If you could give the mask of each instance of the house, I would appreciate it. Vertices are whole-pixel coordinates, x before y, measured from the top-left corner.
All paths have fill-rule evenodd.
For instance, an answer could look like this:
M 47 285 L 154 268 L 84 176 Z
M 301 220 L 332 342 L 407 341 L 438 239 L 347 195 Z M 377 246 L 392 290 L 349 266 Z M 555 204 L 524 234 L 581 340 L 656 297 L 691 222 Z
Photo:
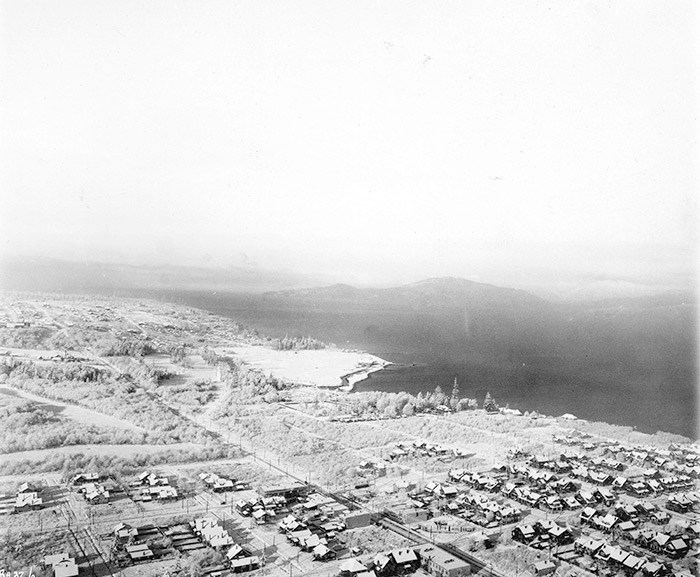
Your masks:
M 618 547 L 611 547 L 609 553 L 608 559 L 608 563 L 614 566 L 621 567 L 630 554 L 626 551 Z
M 430 544 L 427 544 L 415 549 L 424 570 L 431 575 L 438 577 L 459 577 L 471 574 L 471 568 L 469 564 L 440 548 Z
M 328 548 L 325 544 L 318 544 L 312 551 L 312 555 L 314 560 L 323 561 L 331 560 L 336 558 L 336 553 Z
M 237 558 L 244 557 L 247 555 L 245 550 L 238 544 L 235 544 L 227 551 L 226 556 L 229 561 Z
M 138 561 L 153 558 L 153 553 L 150 549 L 147 544 L 143 543 L 142 544 L 132 545 L 128 545 L 124 548 L 126 552 L 132 561 Z
M 161 501 L 175 500 L 178 499 L 178 494 L 177 490 L 173 487 L 169 485 L 157 487 L 157 499 Z
M 602 485 L 609 484 L 612 482 L 611 476 L 606 473 L 601 472 L 597 471 L 589 471 L 588 474 L 589 479 L 594 483 Z
M 602 502 L 606 506 L 612 506 L 615 502 L 615 497 L 609 489 L 605 488 L 599 488 L 595 490 L 594 496 L 598 502 Z
M 101 484 L 89 483 L 82 486 L 80 490 L 88 503 L 93 504 L 104 504 L 109 502 L 110 495 Z
M 579 553 L 587 554 L 591 556 L 595 556 L 605 544 L 603 541 L 593 539 L 587 536 L 582 536 L 575 540 L 574 545 L 574 550 Z
M 696 538 L 700 537 L 700 523 L 694 523 L 685 528 L 685 532 L 692 538 Z
M 69 557 L 67 553 L 60 553 L 58 554 L 48 555 L 44 557 L 43 562 L 44 567 L 52 567 L 56 564 L 63 561 L 69 560 Z
M 670 536 L 663 533 L 655 533 L 648 539 L 648 534 L 644 534 L 640 537 L 640 541 L 646 538 L 647 545 L 646 546 L 650 549 L 657 552 L 662 552 L 671 539 Z
M 553 573 L 556 569 L 556 565 L 550 561 L 539 561 L 534 564 L 532 569 L 534 574 L 538 577 L 549 575 Z
M 625 490 L 625 486 L 627 485 L 628 481 L 627 477 L 622 476 L 618 476 L 613 480 L 612 487 L 617 490 Z
M 667 572 L 666 568 L 661 564 L 655 561 L 647 561 L 642 567 L 643 574 L 647 577 L 660 577 Z
M 608 513 L 606 516 L 601 517 L 596 520 L 596 524 L 603 530 L 607 532 L 611 532 L 613 528 L 619 521 L 619 519 L 613 515 Z
M 671 517 L 668 513 L 658 510 L 660 511 L 653 511 L 650 516 L 653 523 L 661 525 L 669 522 Z
M 625 521 L 618 524 L 615 528 L 615 534 L 619 536 L 629 536 L 630 532 L 634 531 L 636 526 L 632 521 Z
M 133 537 L 138 536 L 138 530 L 125 523 L 120 523 L 114 527 L 113 532 L 114 535 L 117 540 L 122 542 L 127 541 Z
M 638 518 L 638 514 L 637 510 L 634 506 L 630 504 L 620 503 L 615 507 L 614 514 L 623 521 L 631 521 L 635 522 Z
M 96 473 L 79 473 L 74 476 L 72 480 L 72 485 L 80 485 L 88 483 L 97 483 L 99 479 L 99 475 Z
M 512 532 L 512 536 L 513 540 L 517 541 L 524 544 L 528 544 L 534 540 L 537 535 L 535 530 L 532 525 L 521 525 L 515 527 Z
M 626 574 L 634 574 L 641 569 L 646 563 L 646 559 L 642 557 L 639 557 L 633 554 L 629 554 L 622 563 L 622 568 Z
M 360 562 L 357 558 L 350 558 L 340 564 L 339 569 L 341 577 L 355 577 L 363 573 L 367 573 L 367 567 Z
M 388 555 L 393 558 L 395 566 L 397 572 L 406 573 L 413 572 L 420 567 L 420 560 L 415 551 L 409 548 L 402 548 L 393 550 Z
M 258 493 L 263 497 L 282 496 L 288 499 L 299 497 L 306 493 L 309 488 L 307 485 L 299 482 L 292 481 L 288 483 L 276 485 L 266 485 L 262 486 L 258 489 Z
M 684 514 L 690 511 L 693 506 L 693 502 L 688 499 L 684 496 L 680 495 L 681 496 L 673 496 L 669 498 L 666 504 L 666 508 L 673 511 Z
M 260 558 L 257 556 L 250 556 L 230 560 L 229 565 L 234 573 L 236 573 L 258 569 L 260 566 Z
M 551 511 L 561 511 L 564 507 L 563 503 L 558 497 L 554 496 L 550 496 L 545 499 L 544 503 L 545 507 Z
M 378 553 L 373 560 L 374 568 L 378 575 L 382 576 L 389 575 L 393 575 L 395 571 L 395 565 L 394 561 L 392 557 L 384 553 Z
M 550 541 L 558 545 L 565 545 L 574 542 L 574 537 L 572 533 L 569 529 L 553 524 L 554 525 L 548 528 L 547 533 L 549 535 Z
M 74 559 L 70 558 L 59 562 L 53 565 L 54 577 L 77 577 L 79 574 L 79 569 Z
M 682 557 L 686 555 L 690 549 L 688 542 L 682 538 L 676 538 L 668 541 L 665 545 L 663 549 L 666 555 L 673 559 L 677 559 Z
M 581 522 L 586 523 L 591 523 L 593 519 L 597 514 L 598 512 L 594 509 L 590 507 L 585 507 L 581 512 L 579 516 Z
M 36 510 L 42 508 L 43 504 L 42 498 L 38 497 L 37 492 L 22 492 L 17 494 L 16 500 L 13 505 L 13 513 L 23 512 L 31 510 Z
M 369 512 L 357 511 L 353 511 L 353 512 L 346 514 L 343 518 L 345 524 L 348 529 L 352 529 L 362 527 L 369 526 L 371 522 L 371 515 Z
M 595 504 L 596 500 L 594 494 L 587 491 L 581 490 L 575 495 L 577 499 L 583 506 L 589 507 Z
M 650 491 L 646 483 L 640 482 L 635 482 L 633 483 L 627 483 L 627 491 L 632 495 L 642 497 L 649 495 Z

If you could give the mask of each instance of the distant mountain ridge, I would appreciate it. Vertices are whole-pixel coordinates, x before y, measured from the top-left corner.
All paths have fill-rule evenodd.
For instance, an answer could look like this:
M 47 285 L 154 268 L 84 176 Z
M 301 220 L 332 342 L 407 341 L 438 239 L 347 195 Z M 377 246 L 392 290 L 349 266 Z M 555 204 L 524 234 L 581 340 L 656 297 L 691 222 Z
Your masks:
M 437 309 L 466 306 L 481 308 L 489 306 L 545 306 L 546 301 L 523 290 L 508 288 L 452 277 L 438 277 L 395 287 L 381 288 L 360 288 L 345 284 L 336 284 L 324 287 L 299 289 L 268 292 L 263 295 L 267 299 L 283 301 L 314 301 L 318 303 L 352 303 L 370 306 L 397 308 L 420 308 Z
M 92 262 L 79 262 L 40 258 L 35 259 L 11 260 L 1 263 L 0 272 L 0 288 L 12 290 L 74 292 L 97 290 L 101 292 L 124 289 L 147 290 L 200 290 L 233 291 L 257 293 L 277 289 L 306 286 L 321 283 L 319 278 L 283 270 L 269 270 L 256 267 L 242 267 L 214 268 L 168 265 L 138 265 Z

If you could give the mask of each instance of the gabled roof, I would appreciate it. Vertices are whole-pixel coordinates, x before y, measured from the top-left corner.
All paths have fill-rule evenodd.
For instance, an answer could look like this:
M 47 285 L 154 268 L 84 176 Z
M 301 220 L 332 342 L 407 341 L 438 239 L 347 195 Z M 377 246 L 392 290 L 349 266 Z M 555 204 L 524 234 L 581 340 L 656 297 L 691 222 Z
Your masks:
M 78 576 L 79 572 L 78 567 L 72 558 L 58 563 L 53 566 L 54 572 L 54 577 L 74 577 Z
M 415 552 L 409 548 L 403 548 L 399 549 L 391 550 L 390 554 L 394 559 L 397 564 L 399 564 L 418 561 L 418 559 Z

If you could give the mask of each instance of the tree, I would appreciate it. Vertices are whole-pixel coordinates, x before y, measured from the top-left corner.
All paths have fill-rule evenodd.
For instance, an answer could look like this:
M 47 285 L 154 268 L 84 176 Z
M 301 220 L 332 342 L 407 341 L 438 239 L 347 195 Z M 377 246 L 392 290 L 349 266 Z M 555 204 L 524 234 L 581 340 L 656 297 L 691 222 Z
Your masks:
M 483 409 L 489 412 L 498 412 L 498 406 L 493 398 L 491 397 L 490 392 L 487 392 L 485 399 L 483 403 Z
M 415 409 L 414 405 L 410 402 L 409 402 L 404 405 L 404 406 L 402 410 L 402 414 L 407 417 L 412 416 L 415 414 Z
M 456 377 L 455 377 L 451 395 L 450 400 L 450 406 L 453 410 L 457 410 L 458 404 L 459 404 L 460 394 L 459 386 Z
M 439 384 L 437 385 L 434 392 L 434 404 L 436 405 L 440 405 L 445 404 L 447 398 Z

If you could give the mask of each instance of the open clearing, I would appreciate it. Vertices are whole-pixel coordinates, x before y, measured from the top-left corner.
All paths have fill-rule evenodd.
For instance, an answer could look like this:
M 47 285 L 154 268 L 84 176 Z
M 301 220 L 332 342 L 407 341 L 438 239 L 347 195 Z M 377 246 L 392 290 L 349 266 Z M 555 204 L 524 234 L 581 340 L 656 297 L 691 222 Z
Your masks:
M 342 384 L 341 377 L 362 369 L 377 370 L 386 366 L 387 362 L 380 358 L 367 353 L 354 352 L 337 349 L 303 350 L 281 351 L 259 346 L 239 346 L 216 351 L 222 354 L 232 354 L 241 359 L 247 366 L 286 381 L 314 386 L 327 387 L 336 387 Z
M 11 387 L 3 386 L 0 390 L 0 394 L 9 394 L 1 389 L 10 390 L 10 395 L 27 399 L 45 405 L 62 416 L 66 417 L 85 424 L 100 427 L 111 427 L 121 429 L 139 431 L 145 431 L 145 429 L 128 421 L 104 414 L 90 409 L 69 404 L 56 400 L 50 399 Z
M 15 452 L 1 455 L 3 463 L 9 463 L 26 459 L 40 462 L 51 456 L 81 453 L 85 455 L 113 455 L 126 458 L 138 454 L 154 454 L 162 451 L 179 450 L 190 450 L 199 449 L 203 447 L 194 443 L 175 443 L 177 444 L 159 445 L 137 444 L 132 445 L 126 444 L 101 444 L 75 445 L 45 449 Z

